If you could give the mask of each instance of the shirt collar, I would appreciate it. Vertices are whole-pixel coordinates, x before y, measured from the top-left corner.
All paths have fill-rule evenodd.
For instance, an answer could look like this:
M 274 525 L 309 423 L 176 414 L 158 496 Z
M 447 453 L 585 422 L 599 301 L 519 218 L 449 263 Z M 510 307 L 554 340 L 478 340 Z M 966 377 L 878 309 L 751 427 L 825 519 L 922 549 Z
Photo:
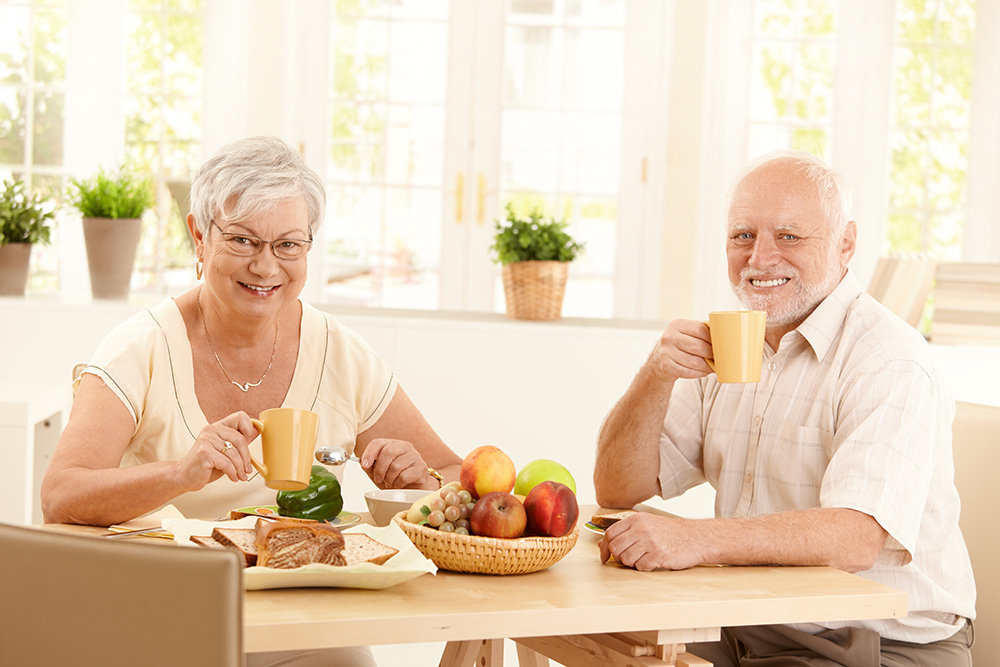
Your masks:
M 823 359 L 835 339 L 839 334 L 848 311 L 851 305 L 863 291 L 852 271 L 849 269 L 838 285 L 796 329 L 812 348 L 818 359 Z

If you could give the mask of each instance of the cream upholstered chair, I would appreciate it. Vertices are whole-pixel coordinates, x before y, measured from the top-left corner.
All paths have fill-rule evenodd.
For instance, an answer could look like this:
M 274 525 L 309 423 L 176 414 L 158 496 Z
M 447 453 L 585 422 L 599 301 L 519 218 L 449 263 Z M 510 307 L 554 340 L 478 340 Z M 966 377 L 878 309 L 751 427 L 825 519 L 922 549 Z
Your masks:
M 997 526 L 997 511 L 1000 506 L 1000 487 L 997 483 L 996 473 L 1000 466 L 1000 407 L 958 402 L 953 429 L 953 446 L 956 471 L 956 483 L 962 502 L 960 525 L 970 553 L 977 586 L 977 618 L 975 622 L 975 644 L 972 649 L 974 665 L 994 665 L 1000 655 L 1000 570 L 996 569 L 1000 561 L 1000 533 Z
M 19 526 L 0 524 L 0 665 L 61 665 L 115 667 L 163 667 L 172 666 L 235 667 L 243 665 L 243 562 L 238 552 L 226 549 L 188 549 L 171 544 L 147 544 Z

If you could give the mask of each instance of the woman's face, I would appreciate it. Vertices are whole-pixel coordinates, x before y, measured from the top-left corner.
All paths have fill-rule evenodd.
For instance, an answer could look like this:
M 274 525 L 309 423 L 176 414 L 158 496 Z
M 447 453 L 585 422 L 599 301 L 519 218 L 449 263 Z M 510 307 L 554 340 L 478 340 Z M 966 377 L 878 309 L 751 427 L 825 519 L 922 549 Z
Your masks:
M 285 199 L 260 214 L 237 221 L 215 220 L 201 239 L 203 246 L 204 275 L 207 288 L 223 305 L 249 318 L 270 317 L 284 306 L 295 301 L 304 287 L 307 273 L 306 253 L 297 259 L 284 259 L 276 257 L 269 243 L 281 239 L 309 240 L 308 211 L 304 198 Z M 260 251 L 250 256 L 235 254 L 234 249 L 253 247 L 253 239 L 260 239 Z

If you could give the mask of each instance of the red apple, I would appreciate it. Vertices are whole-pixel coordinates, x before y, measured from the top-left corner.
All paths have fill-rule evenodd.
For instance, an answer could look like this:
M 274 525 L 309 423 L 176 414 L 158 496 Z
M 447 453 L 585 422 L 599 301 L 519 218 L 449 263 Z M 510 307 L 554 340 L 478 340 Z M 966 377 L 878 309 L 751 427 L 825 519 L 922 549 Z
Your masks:
M 554 537 L 560 537 L 571 533 L 579 516 L 579 506 L 575 495 L 569 487 L 561 483 L 552 481 L 544 481 L 535 486 L 526 497 L 524 504 L 527 517 L 527 524 L 530 531 L 538 535 Z
M 509 493 L 513 488 L 516 476 L 516 471 L 513 461 L 500 449 L 491 445 L 484 445 L 473 450 L 464 458 L 460 471 L 460 478 L 461 486 L 472 494 L 474 498 L 479 498 L 490 492 L 498 492 Z
M 470 517 L 471 534 L 497 538 L 517 538 L 523 534 L 527 523 L 527 518 L 525 508 L 519 500 L 509 493 L 496 491 L 485 494 L 476 503 L 472 510 Z

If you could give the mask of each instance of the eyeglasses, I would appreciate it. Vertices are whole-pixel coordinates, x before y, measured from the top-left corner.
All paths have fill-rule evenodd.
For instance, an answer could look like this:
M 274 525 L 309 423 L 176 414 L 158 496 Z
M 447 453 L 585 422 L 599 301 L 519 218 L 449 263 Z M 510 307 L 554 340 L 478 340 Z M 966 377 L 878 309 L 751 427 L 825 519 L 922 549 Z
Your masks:
M 259 254 L 265 245 L 269 245 L 275 257 L 286 260 L 296 260 L 302 258 L 310 250 L 312 239 L 307 240 L 287 238 L 279 239 L 272 241 L 266 241 L 256 237 L 244 234 L 226 232 L 212 220 L 211 225 L 218 229 L 227 251 L 234 255 L 249 257 Z

